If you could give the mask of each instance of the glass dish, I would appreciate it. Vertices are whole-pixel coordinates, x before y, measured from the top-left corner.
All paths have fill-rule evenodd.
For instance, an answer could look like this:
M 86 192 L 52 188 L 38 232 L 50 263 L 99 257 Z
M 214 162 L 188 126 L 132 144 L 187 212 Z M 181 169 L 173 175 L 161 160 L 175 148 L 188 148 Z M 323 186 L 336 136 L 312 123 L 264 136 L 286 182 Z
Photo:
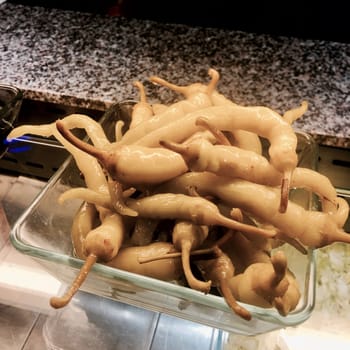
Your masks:
M 297 308 L 286 317 L 282 316 L 274 309 L 268 309 L 242 304 L 252 313 L 252 320 L 246 321 L 235 315 L 222 297 L 210 294 L 205 294 L 179 285 L 150 278 L 119 270 L 100 264 L 95 264 L 81 290 L 153 311 L 164 313 L 237 334 L 253 335 L 303 323 L 311 314 L 315 299 L 315 265 L 314 252 L 310 251 L 305 255 L 285 245 L 289 266 L 296 276 L 302 291 L 302 297 Z M 79 200 L 69 201 L 63 206 L 57 204 L 58 196 L 69 188 L 84 185 L 74 161 L 70 156 L 15 224 L 10 235 L 12 243 L 18 250 L 35 258 L 62 282 L 69 284 L 73 281 L 83 261 L 74 257 L 70 235 L 70 230 L 73 216 L 80 204 Z M 133 101 L 124 101 L 112 106 L 100 120 L 109 139 L 114 132 L 115 120 L 124 120 L 127 125 Z M 315 168 L 317 157 L 317 148 L 310 135 L 297 131 L 298 143 L 299 166 Z M 291 199 L 301 203 L 307 208 L 317 208 L 317 201 L 310 193 L 302 190 L 294 190 L 291 194 Z
M 7 151 L 7 147 L 4 141 L 6 137 L 13 127 L 16 120 L 22 103 L 23 93 L 17 87 L 5 84 L 0 84 L 0 138 L 1 142 L 0 149 L 0 157 Z

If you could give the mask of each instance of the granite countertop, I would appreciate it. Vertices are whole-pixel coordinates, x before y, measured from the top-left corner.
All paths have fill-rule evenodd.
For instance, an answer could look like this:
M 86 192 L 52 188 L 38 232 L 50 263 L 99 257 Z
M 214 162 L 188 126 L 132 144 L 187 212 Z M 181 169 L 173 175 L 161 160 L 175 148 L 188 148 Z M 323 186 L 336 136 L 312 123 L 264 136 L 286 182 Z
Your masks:
M 17 5 L 6 2 L 0 5 L 0 82 L 13 84 L 23 89 L 26 98 L 104 110 L 114 102 L 129 98 L 136 98 L 138 94 L 132 84 L 134 80 L 147 81 L 151 75 L 158 75 L 177 84 L 186 84 L 208 81 L 207 71 L 211 67 L 217 69 L 222 76 L 217 90 L 242 105 L 266 105 L 281 113 L 300 104 L 304 100 L 308 100 L 309 108 L 304 117 L 295 123 L 296 127 L 311 134 L 321 144 L 350 148 L 350 44 L 346 43 L 301 39 L 290 37 L 281 37 L 215 28 L 193 27 L 185 25 L 159 23 L 152 21 L 100 15 Z M 171 102 L 175 97 L 171 93 L 147 84 L 147 92 L 151 101 Z
M 12 4 L 5 2 L 0 5 L 0 83 L 14 84 L 24 90 L 25 98 L 103 110 L 113 103 L 128 98 L 137 98 L 138 94 L 132 83 L 136 80 L 146 81 L 151 75 L 158 75 L 180 85 L 208 81 L 207 71 L 211 67 L 216 69 L 222 74 L 218 90 L 226 96 L 243 105 L 266 105 L 281 113 L 300 104 L 304 100 L 308 101 L 309 109 L 303 118 L 295 122 L 296 127 L 311 134 L 320 144 L 350 148 L 350 44 L 317 40 L 305 40 L 289 37 L 280 37 L 229 30 L 160 23 L 144 20 L 130 19 Z M 348 330 L 350 310 L 350 272 L 346 268 L 350 263 L 349 244 L 335 244 L 317 251 L 317 301 L 311 318 L 299 326 L 255 337 L 246 337 L 233 335 L 229 337 L 225 349 L 255 349 L 296 350 L 308 348 L 329 349 L 331 344 L 338 349 L 348 349 L 350 345 Z M 150 101 L 171 102 L 176 96 L 165 89 L 146 84 L 147 91 Z

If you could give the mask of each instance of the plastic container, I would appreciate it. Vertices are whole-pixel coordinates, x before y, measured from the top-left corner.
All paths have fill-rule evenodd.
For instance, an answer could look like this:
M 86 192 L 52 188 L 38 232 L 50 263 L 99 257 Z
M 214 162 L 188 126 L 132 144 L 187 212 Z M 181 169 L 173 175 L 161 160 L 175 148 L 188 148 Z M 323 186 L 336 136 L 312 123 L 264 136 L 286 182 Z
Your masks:
M 222 297 L 211 294 L 205 294 L 180 285 L 158 280 L 116 269 L 100 264 L 95 264 L 81 290 L 153 311 L 167 314 L 208 326 L 239 334 L 254 335 L 303 323 L 311 314 L 315 300 L 315 263 L 313 250 L 304 255 L 285 245 L 289 266 L 294 273 L 301 287 L 302 297 L 296 309 L 287 316 L 281 316 L 275 309 L 268 309 L 242 304 L 252 313 L 252 320 L 246 321 L 235 315 Z M 69 201 L 63 206 L 57 204 L 58 196 L 69 188 L 84 185 L 74 161 L 70 157 L 50 180 L 47 185 L 16 223 L 10 234 L 11 241 L 18 250 L 35 258 L 61 281 L 68 284 L 72 282 L 83 262 L 74 256 L 70 236 L 70 230 L 74 214 L 81 203 L 79 200 Z M 317 160 L 317 148 L 311 137 L 298 131 L 298 144 L 299 166 L 314 168 Z M 112 106 L 100 120 L 109 138 L 114 132 L 115 120 L 128 120 L 132 103 L 127 101 Z M 310 193 L 297 189 L 291 195 L 291 199 L 303 204 L 307 208 L 315 208 L 316 202 Z

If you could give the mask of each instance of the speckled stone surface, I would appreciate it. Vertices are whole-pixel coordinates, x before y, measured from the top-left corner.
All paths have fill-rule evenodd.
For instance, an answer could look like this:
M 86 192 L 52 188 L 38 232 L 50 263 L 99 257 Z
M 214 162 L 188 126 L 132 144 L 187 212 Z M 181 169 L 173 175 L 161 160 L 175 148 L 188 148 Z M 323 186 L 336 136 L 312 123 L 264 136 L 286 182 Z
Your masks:
M 16 85 L 25 90 L 25 96 L 29 98 L 101 109 L 105 109 L 112 103 L 127 98 L 138 96 L 132 83 L 136 79 L 147 81 L 149 76 L 157 74 L 178 84 L 187 84 L 197 81 L 204 82 L 208 80 L 207 71 L 211 66 L 221 72 L 219 91 L 238 103 L 245 105 L 266 105 L 282 113 L 286 110 L 299 105 L 302 100 L 309 101 L 309 110 L 302 119 L 296 122 L 295 126 L 313 135 L 320 143 L 345 147 L 350 147 L 350 44 L 333 42 L 304 40 L 293 38 L 268 36 L 229 30 L 160 23 L 35 7 L 10 4 L 6 2 L 0 5 L 0 82 Z M 151 100 L 171 101 L 176 97 L 165 90 L 149 86 L 147 88 Z

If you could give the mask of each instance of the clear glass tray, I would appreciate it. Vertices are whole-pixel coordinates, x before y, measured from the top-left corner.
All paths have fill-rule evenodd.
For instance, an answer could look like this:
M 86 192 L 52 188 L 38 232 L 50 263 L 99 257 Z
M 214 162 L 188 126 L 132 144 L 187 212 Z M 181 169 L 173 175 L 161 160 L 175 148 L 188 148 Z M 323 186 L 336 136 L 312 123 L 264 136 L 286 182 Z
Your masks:
M 268 309 L 242 304 L 252 313 L 252 320 L 246 321 L 235 315 L 222 297 L 210 294 L 205 294 L 189 288 L 116 269 L 100 264 L 95 264 L 81 290 L 153 311 L 164 313 L 237 334 L 254 335 L 302 323 L 311 315 L 315 299 L 315 269 L 314 252 L 310 251 L 305 256 L 289 246 L 285 245 L 289 266 L 296 276 L 302 290 L 302 297 L 296 309 L 286 317 L 282 316 L 274 309 Z M 63 206 L 58 205 L 57 200 L 60 195 L 69 188 L 84 185 L 74 161 L 69 157 L 15 224 L 10 234 L 11 242 L 18 250 L 35 258 L 60 281 L 68 284 L 72 282 L 83 262 L 73 256 L 70 232 L 73 216 L 80 204 L 78 200 L 69 201 Z M 315 168 L 317 157 L 317 147 L 310 136 L 298 131 L 298 144 L 299 166 Z M 128 120 L 133 102 L 124 101 L 112 106 L 105 114 L 100 121 L 106 131 L 107 136 L 113 133 L 116 120 Z M 300 202 L 307 208 L 316 208 L 317 204 L 316 199 L 306 191 L 296 190 L 290 195 Z
M 5 142 L 4 143 L 5 139 L 13 127 L 17 119 L 21 106 L 23 97 L 23 93 L 21 90 L 14 86 L 0 83 L 0 146 L 0 158 L 3 156 L 7 149 L 7 146 Z

